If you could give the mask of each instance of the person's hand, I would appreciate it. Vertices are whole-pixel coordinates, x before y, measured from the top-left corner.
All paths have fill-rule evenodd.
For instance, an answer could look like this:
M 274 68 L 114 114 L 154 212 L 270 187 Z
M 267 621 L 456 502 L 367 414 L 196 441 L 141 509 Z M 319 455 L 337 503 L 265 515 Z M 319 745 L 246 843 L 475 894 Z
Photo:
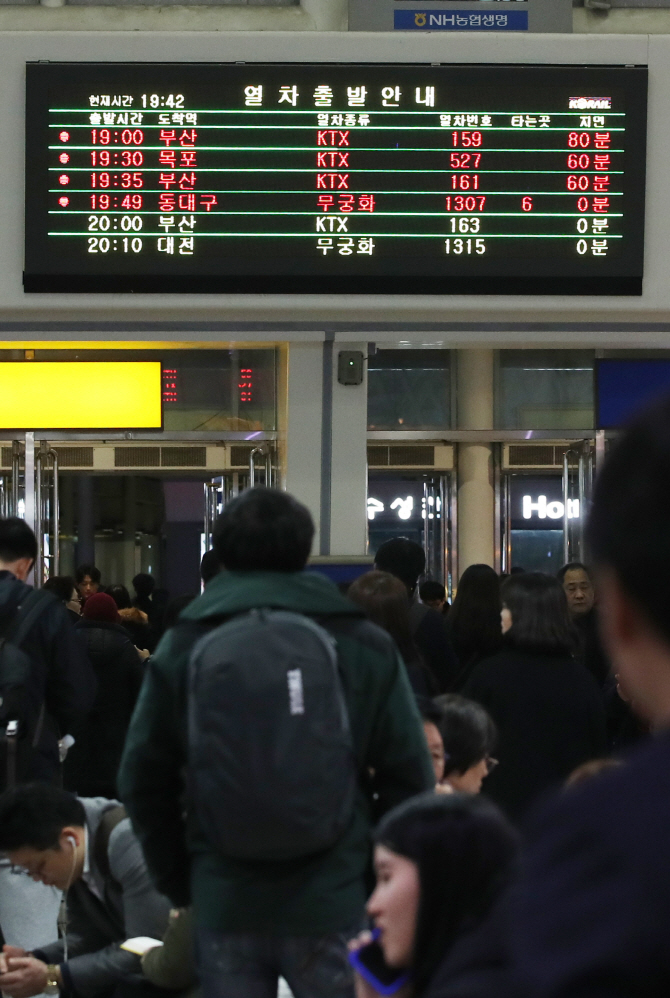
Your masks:
M 0 974 L 4 974 L 8 972 L 7 961 L 8 959 L 16 957 L 23 957 L 29 954 L 22 948 L 8 945 L 4 945 L 0 954 Z
M 151 654 L 148 649 L 140 649 L 135 646 L 138 653 L 143 663 L 149 658 Z
M 30 998 L 43 992 L 48 980 L 48 969 L 45 963 L 32 956 L 25 955 L 21 956 L 10 955 L 4 953 L 8 971 L 0 975 L 0 988 L 4 994 L 14 998 Z M 4 949 L 18 949 L 11 947 L 7 947 Z
M 379 998 L 379 992 L 355 970 L 355 994 L 356 998 Z M 371 943 L 373 940 L 372 932 L 368 930 L 364 930 L 356 937 L 348 942 L 348 951 L 355 952 Z M 395 993 L 394 998 L 412 998 L 412 987 L 409 983 Z
M 356 998 L 378 998 L 378 993 L 356 970 L 355 975 L 355 992 Z M 348 942 L 348 951 L 355 952 L 372 942 L 372 933 L 367 930 L 361 932 L 358 936 Z

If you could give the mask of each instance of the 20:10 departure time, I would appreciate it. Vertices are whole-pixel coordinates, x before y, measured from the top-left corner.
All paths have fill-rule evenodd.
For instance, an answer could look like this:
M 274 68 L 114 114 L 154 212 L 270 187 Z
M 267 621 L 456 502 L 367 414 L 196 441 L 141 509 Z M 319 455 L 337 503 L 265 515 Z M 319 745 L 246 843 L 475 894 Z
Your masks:
M 88 253 L 106 253 L 117 250 L 119 243 L 123 253 L 140 253 L 143 247 L 143 242 L 141 238 L 137 237 L 133 238 L 125 237 L 119 239 L 104 237 L 92 237 L 88 237 Z

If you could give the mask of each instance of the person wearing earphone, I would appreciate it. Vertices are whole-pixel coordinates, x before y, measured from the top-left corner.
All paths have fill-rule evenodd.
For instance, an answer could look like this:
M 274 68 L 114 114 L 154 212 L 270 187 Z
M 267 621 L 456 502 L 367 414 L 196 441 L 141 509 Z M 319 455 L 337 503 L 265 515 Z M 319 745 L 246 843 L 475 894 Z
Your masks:
M 125 940 L 142 936 L 160 940 L 168 927 L 170 902 L 156 891 L 151 882 L 139 843 L 120 803 L 102 798 L 79 798 L 59 788 L 30 783 L 10 790 L 0 797 L 0 851 L 18 868 L 36 880 L 64 891 L 64 902 L 59 919 L 60 938 L 29 953 L 19 947 L 5 946 L 0 959 L 0 989 L 7 998 L 27 998 L 44 993 L 93 998 L 114 992 L 115 998 L 148 998 L 159 993 L 143 976 L 140 956 L 120 947 Z
M 0 638 L 4 640 L 0 657 L 0 705 L 3 710 L 0 744 L 0 792 L 13 782 L 24 783 L 35 780 L 58 785 L 62 779 L 58 739 L 85 721 L 96 696 L 96 680 L 84 647 L 77 637 L 65 606 L 53 593 L 33 589 L 28 581 L 37 555 L 37 542 L 34 533 L 24 519 L 0 518 Z M 13 875 L 6 867 L 0 867 L 0 927 L 6 941 L 29 949 L 52 938 L 55 930 L 59 904 L 58 891 Z M 14 652 L 26 657 L 29 666 L 21 693 L 6 696 L 7 684 L 11 689 Z M 9 765 L 10 757 L 6 751 L 5 724 L 11 719 L 18 720 L 15 767 Z

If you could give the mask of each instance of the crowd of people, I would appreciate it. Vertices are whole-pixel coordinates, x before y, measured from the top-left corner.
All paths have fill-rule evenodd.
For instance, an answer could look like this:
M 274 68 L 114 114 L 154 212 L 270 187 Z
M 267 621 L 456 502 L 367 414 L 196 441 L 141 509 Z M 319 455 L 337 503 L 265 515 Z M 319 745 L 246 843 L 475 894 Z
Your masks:
M 343 593 L 318 572 L 305 571 L 315 531 L 309 511 L 285 492 L 250 488 L 225 507 L 202 565 L 203 591 L 167 601 L 158 597 L 150 575 L 107 587 L 93 564 L 34 590 L 26 583 L 36 557 L 35 537 L 23 520 L 0 520 L 0 854 L 1 991 L 8 998 L 60 993 L 67 998 L 151 998 L 199 990 L 207 998 L 275 998 L 282 978 L 296 998 L 633 998 L 670 994 L 670 962 L 666 940 L 670 916 L 670 819 L 665 791 L 670 778 L 670 625 L 666 562 L 670 554 L 670 402 L 642 416 L 615 445 L 598 480 L 587 535 L 593 566 L 570 562 L 556 576 L 517 571 L 502 579 L 486 564 L 465 570 L 452 606 L 441 583 L 425 579 L 422 548 L 402 537 L 381 544 L 373 566 Z

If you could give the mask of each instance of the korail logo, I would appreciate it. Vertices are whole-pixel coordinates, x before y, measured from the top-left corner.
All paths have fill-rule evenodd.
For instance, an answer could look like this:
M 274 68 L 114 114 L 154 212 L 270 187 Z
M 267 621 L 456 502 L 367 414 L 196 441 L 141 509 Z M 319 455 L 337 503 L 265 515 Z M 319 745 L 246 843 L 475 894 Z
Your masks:
M 571 97 L 569 100 L 569 108 L 581 110 L 606 110 L 611 109 L 611 97 Z

